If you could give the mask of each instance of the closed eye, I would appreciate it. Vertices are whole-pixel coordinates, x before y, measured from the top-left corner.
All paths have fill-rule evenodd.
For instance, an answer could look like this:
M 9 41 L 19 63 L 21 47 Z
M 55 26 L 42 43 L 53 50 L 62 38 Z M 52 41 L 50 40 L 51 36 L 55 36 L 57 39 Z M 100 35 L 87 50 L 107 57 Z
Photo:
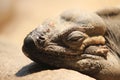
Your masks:
M 71 37 L 66 40 L 71 41 L 79 41 L 79 39 L 83 39 L 85 37 L 81 36 L 74 36 L 76 37 Z
M 67 36 L 67 41 L 73 42 L 78 41 L 80 41 L 84 39 L 86 37 L 79 31 L 75 31 L 71 33 Z

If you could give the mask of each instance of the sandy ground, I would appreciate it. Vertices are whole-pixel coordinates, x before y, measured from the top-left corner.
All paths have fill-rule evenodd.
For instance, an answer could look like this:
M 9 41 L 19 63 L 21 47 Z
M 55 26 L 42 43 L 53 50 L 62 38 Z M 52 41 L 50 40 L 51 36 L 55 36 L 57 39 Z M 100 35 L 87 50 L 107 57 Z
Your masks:
M 23 70 L 24 75 L 26 70 L 22 69 L 23 68 L 27 65 L 31 64 L 32 61 L 25 57 L 22 52 L 21 49 L 21 47 L 23 43 L 24 37 L 31 31 L 46 19 L 53 16 L 57 16 L 59 14 L 63 11 L 70 9 L 80 9 L 88 11 L 94 11 L 107 7 L 112 7 L 119 6 L 120 2 L 120 0 L 0 0 L 0 5 L 3 5 L 1 6 L 0 7 L 0 58 L 0 76 L 0 80 L 14 80 L 14 78 L 13 76 L 16 76 L 17 72 L 19 72 L 19 70 Z M 49 74 L 54 74 L 54 70 L 53 72 L 49 72 L 49 71 L 43 74 L 41 73 L 37 74 L 39 73 L 33 74 L 37 76 L 40 74 L 42 75 Z M 62 70 L 55 71 L 59 73 L 60 72 L 71 73 L 68 71 L 67 72 L 63 69 Z M 81 75 L 74 71 L 70 74 L 74 74 L 73 73 L 78 76 L 80 76 Z M 25 80 L 29 77 L 26 77 L 22 79 Z M 35 68 L 36 68 L 34 64 L 32 64 Z M 69 77 L 65 78 L 63 79 L 69 79 L 67 78 Z M 57 80 L 55 79 L 50 79 L 53 80 Z M 11 79 L 11 75 L 12 77 L 13 79 Z M 46 80 L 48 79 L 44 79 L 42 80 Z M 29 79 L 26 80 L 30 80 L 30 77 Z M 31 79 L 33 77 L 32 75 Z M 38 78 L 34 79 L 36 80 Z M 72 79 L 70 80 L 75 80 L 73 79 Z M 39 77 L 40 78 L 43 76 Z M 78 80 L 77 78 L 76 80 Z M 58 77 L 58 74 L 57 75 Z M 15 79 L 16 80 L 16 77 Z

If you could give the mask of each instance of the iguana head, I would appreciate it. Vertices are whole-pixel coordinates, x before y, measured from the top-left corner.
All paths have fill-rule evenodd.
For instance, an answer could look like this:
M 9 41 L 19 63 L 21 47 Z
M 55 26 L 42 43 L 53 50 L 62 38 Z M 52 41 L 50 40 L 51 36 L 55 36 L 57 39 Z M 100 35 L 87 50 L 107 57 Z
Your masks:
M 58 67 L 63 67 L 74 68 L 74 66 L 78 66 L 76 63 L 76 62 L 84 57 L 85 59 L 85 55 L 88 59 L 88 57 L 101 58 L 101 56 L 92 55 L 90 54 L 95 53 L 95 49 L 97 49 L 98 47 L 95 48 L 89 47 L 94 45 L 91 45 L 87 46 L 82 50 L 79 49 L 86 38 L 100 35 L 104 36 L 105 30 L 106 30 L 105 25 L 101 18 L 95 14 L 85 14 L 84 17 L 82 13 L 71 12 L 67 13 L 65 12 L 60 16 L 56 18 L 47 20 L 41 25 L 34 30 L 29 34 L 27 36 L 24 41 L 23 51 L 27 57 L 28 56 L 31 59 L 37 62 L 41 62 L 49 64 L 54 66 L 54 65 Z M 87 57 L 86 55 L 86 53 L 90 53 L 89 54 Z M 102 44 L 98 44 L 98 46 L 100 45 Z

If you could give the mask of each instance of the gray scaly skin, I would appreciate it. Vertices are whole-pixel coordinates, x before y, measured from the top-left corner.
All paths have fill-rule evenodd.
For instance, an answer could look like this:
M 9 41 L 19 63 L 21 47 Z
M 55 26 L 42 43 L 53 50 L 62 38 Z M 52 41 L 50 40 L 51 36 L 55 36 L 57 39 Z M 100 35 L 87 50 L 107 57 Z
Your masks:
M 116 8 L 112 8 L 114 9 L 106 9 L 99 11 L 95 13 L 86 13 L 79 11 L 67 11 L 63 13 L 59 16 L 52 19 L 47 20 L 42 24 L 26 36 L 25 40 L 24 41 L 23 50 L 24 54 L 32 60 L 38 63 L 42 62 L 43 63 L 53 66 L 71 69 L 76 70 L 83 73 L 93 77 L 99 80 L 119 80 L 120 78 L 120 49 L 119 51 L 120 45 L 120 33 L 119 29 L 120 25 L 119 19 L 120 21 L 120 9 Z M 81 48 L 82 45 L 85 44 L 84 47 Z

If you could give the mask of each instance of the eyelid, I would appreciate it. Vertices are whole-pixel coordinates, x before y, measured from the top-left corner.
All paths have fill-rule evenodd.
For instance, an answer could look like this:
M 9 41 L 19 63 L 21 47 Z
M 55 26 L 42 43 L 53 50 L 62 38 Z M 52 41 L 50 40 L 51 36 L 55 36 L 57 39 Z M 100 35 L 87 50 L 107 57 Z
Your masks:
M 85 37 L 83 36 L 73 36 L 75 37 L 70 37 L 66 40 L 71 41 L 78 41 L 80 39 Z
M 78 31 L 74 31 L 67 36 L 67 41 L 78 41 L 80 39 L 86 38 L 85 37 L 82 32 Z

